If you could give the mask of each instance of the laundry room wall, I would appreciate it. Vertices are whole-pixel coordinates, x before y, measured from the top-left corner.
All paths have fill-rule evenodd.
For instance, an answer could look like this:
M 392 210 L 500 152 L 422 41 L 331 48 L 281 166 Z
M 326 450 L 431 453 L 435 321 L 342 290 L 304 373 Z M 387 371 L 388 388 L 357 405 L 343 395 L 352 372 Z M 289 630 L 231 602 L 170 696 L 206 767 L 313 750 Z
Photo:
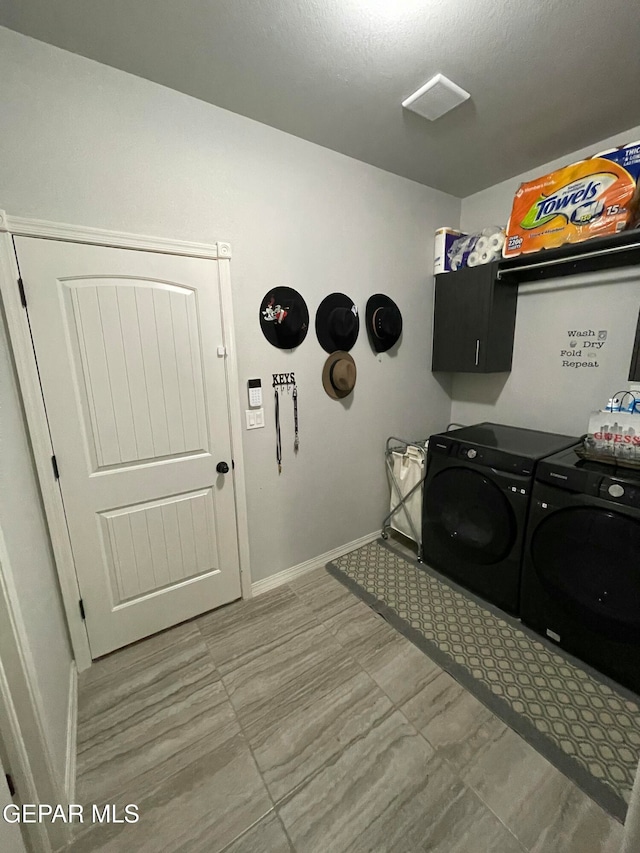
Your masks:
M 629 387 L 627 379 L 640 303 L 640 272 L 630 268 L 521 285 L 519 289 L 512 372 L 505 374 L 455 374 L 452 389 L 452 421 L 470 423 L 488 420 L 580 435 L 586 431 L 590 412 L 604 405 L 615 391 Z M 462 200 L 461 227 L 464 231 L 477 230 L 491 224 L 506 225 L 514 194 L 520 183 L 606 149 L 640 139 L 640 127 L 636 127 L 577 151 Z M 566 363 L 587 362 L 591 367 L 568 367 Z M 593 336 L 573 333 L 595 332 Z M 561 355 L 568 351 L 573 354 L 569 357 Z
M 11 214 L 194 241 L 228 240 L 232 246 L 232 280 L 242 408 L 247 408 L 246 380 L 259 376 L 263 381 L 266 428 L 243 433 L 253 578 L 258 581 L 378 530 L 389 500 L 382 452 L 388 434 L 422 438 L 447 425 L 450 412 L 447 379 L 430 374 L 433 283 L 433 231 L 437 226 L 459 224 L 460 200 L 163 87 L 0 28 L 0 109 L 4 126 L 0 141 L 0 206 Z M 322 390 L 321 373 L 326 356 L 311 329 L 303 345 L 291 353 L 275 349 L 263 338 L 258 321 L 260 299 L 275 284 L 299 289 L 308 304 L 312 325 L 318 303 L 332 290 L 348 293 L 363 313 L 368 295 L 383 291 L 396 300 L 404 317 L 404 334 L 398 351 L 375 357 L 363 326 L 353 352 L 359 374 L 355 391 L 344 403 L 331 400 Z M 283 471 L 277 474 L 271 373 L 295 371 L 299 389 L 300 452 L 294 456 L 292 403 L 286 396 L 282 408 Z

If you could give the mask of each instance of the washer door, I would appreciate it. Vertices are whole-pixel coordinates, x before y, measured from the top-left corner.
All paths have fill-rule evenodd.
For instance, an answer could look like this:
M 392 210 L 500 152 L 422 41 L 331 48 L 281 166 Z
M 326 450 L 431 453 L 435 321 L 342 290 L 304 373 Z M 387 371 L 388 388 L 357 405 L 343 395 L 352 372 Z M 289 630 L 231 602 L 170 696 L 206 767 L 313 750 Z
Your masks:
M 484 565 L 494 564 L 504 559 L 510 552 L 515 542 L 517 531 L 516 520 L 511 506 L 498 486 L 484 475 L 471 469 L 461 467 L 445 469 L 434 476 L 425 491 L 425 524 L 428 529 L 424 537 L 435 535 L 451 554 L 469 563 Z
M 534 569 L 545 590 L 569 611 L 580 617 L 585 626 L 612 636 L 640 632 L 640 521 L 622 514 L 594 507 L 575 507 L 557 511 L 540 524 L 532 538 L 531 553 Z

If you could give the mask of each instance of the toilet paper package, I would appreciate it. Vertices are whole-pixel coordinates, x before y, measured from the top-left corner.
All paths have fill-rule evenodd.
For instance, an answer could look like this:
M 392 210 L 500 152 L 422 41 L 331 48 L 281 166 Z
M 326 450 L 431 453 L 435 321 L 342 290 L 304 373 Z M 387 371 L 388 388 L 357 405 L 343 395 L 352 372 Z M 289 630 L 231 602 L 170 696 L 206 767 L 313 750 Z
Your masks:
M 609 150 L 555 171 L 535 180 L 521 184 L 515 195 L 503 252 L 504 257 L 511 257 L 545 248 L 554 248 L 567 243 L 577 243 L 596 236 L 604 236 L 640 226 L 640 141 Z
M 457 239 L 468 236 L 458 230 L 450 228 L 441 228 L 435 231 L 434 266 L 434 275 L 451 271 L 450 259 L 449 254 L 452 246 Z
M 454 271 L 465 266 L 473 267 L 488 263 L 501 257 L 505 236 L 504 230 L 497 226 L 490 226 L 480 232 L 461 236 L 453 242 L 449 251 L 449 269 Z

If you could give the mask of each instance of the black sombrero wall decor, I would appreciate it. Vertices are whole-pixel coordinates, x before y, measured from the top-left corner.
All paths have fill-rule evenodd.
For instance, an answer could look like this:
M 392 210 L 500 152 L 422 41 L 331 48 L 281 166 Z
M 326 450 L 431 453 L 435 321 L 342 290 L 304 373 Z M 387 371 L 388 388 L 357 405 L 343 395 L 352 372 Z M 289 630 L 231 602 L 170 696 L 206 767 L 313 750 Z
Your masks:
M 260 323 L 262 331 L 269 343 L 278 348 L 285 349 L 293 349 L 302 343 L 307 335 L 309 323 L 309 312 L 305 301 L 301 294 L 292 288 L 284 286 L 278 286 L 266 292 L 260 307 Z
M 366 306 L 365 315 L 367 332 L 372 346 L 377 353 L 385 352 L 392 348 L 400 338 L 403 326 L 401 313 L 395 302 L 389 297 L 383 294 L 375 294 L 369 298 Z
M 357 308 L 352 299 L 341 293 L 332 293 L 321 302 L 317 310 L 315 324 L 318 341 L 324 350 L 329 353 L 339 351 L 348 352 L 356 342 L 359 331 L 359 317 Z

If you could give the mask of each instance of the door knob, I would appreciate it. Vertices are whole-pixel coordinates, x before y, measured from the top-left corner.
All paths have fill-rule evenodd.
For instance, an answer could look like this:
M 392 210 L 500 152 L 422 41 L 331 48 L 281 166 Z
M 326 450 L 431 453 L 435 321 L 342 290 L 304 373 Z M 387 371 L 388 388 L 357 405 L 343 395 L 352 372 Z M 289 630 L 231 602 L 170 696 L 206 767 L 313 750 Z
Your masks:
M 225 474 L 229 472 L 229 467 L 227 463 L 223 461 L 222 461 L 218 463 L 216 467 L 216 471 L 221 474 Z

